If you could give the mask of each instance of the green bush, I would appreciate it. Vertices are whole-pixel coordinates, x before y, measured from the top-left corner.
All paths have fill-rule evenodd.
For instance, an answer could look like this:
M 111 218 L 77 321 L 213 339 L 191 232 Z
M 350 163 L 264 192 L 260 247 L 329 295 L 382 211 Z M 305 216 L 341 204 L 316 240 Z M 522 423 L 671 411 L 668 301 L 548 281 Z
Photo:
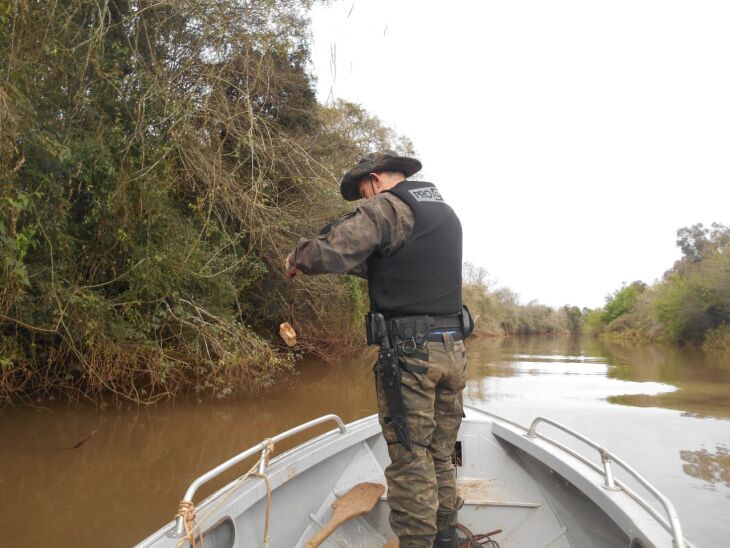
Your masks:
M 705 338 L 705 333 L 726 323 L 730 323 L 730 254 L 717 251 L 680 272 L 676 271 L 670 274 L 657 288 L 657 293 L 654 304 L 658 320 L 666 327 L 668 335 L 673 341 L 699 343 Z
M 601 321 L 604 325 L 608 325 L 622 315 L 631 311 L 640 296 L 646 288 L 646 284 L 640 281 L 636 281 L 618 290 L 606 298 L 606 304 L 603 309 L 603 314 Z
M 730 322 L 730 228 L 715 223 L 709 229 L 699 224 L 677 230 L 677 244 L 683 252 L 683 257 L 665 274 L 664 279 L 650 288 L 641 282 L 635 282 L 618 290 L 607 298 L 607 304 L 601 309 L 590 311 L 584 316 L 584 330 L 593 334 L 606 334 L 612 337 L 662 339 L 674 342 L 698 344 L 708 340 L 707 347 L 724 347 L 724 326 Z
M 186 389 L 207 390 L 221 396 L 267 386 L 293 370 L 295 356 L 277 341 L 279 323 L 290 320 L 299 333 L 299 349 L 332 358 L 352 350 L 362 342 L 363 284 L 340 277 L 323 277 L 287 282 L 282 275 L 282 263 L 300 235 L 313 236 L 344 208 L 337 187 L 339 173 L 374 145 L 409 152 L 410 144 L 355 105 L 340 103 L 322 108 L 316 100 L 309 64 L 308 0 L 269 1 L 191 0 L 169 3 L 82 0 L 35 2 L 0 0 L 0 404 L 58 393 L 68 397 L 115 397 L 147 402 Z M 359 127 L 357 136 L 346 128 Z
M 588 309 L 583 315 L 583 319 L 582 330 L 587 333 L 593 335 L 597 335 L 601 333 L 605 327 L 603 323 L 603 309 Z

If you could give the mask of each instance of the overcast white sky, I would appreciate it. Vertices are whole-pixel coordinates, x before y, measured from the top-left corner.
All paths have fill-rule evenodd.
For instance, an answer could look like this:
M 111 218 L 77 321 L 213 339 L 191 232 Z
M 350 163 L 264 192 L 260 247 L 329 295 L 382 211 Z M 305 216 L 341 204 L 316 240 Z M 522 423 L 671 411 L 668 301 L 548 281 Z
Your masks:
M 573 0 L 475 1 L 341 0 L 313 10 L 313 62 L 321 101 L 333 96 L 360 103 L 387 124 L 411 138 L 423 164 L 424 178 L 435 183 L 460 216 L 465 232 L 465 259 L 485 267 L 496 283 L 512 288 L 525 303 L 535 298 L 546 305 L 602 306 L 606 294 L 633 280 L 654 281 L 681 255 L 674 243 L 677 228 L 698 222 L 730 224 L 730 1 Z

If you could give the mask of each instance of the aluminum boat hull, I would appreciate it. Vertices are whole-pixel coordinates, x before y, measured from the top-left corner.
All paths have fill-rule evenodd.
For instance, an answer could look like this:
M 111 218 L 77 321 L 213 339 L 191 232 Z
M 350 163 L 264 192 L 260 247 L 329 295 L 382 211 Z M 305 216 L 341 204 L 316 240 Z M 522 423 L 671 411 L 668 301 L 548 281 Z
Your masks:
M 637 495 L 638 490 L 612 477 L 607 481 L 606 468 L 587 459 L 542 435 L 531 437 L 525 428 L 504 419 L 470 407 L 457 437 L 462 463 L 457 468 L 459 490 L 466 501 L 458 519 L 476 534 L 501 529 L 494 538 L 502 548 L 569 547 L 576 548 L 693 546 L 681 536 L 681 528 L 670 504 L 664 507 L 651 500 L 651 494 Z M 360 482 L 385 483 L 383 472 L 389 461 L 387 449 L 375 415 L 347 424 L 346 431 L 334 430 L 310 440 L 272 459 L 265 469 L 271 488 L 269 511 L 269 547 L 290 548 L 299 546 L 315 535 L 332 514 L 332 502 Z M 196 505 L 206 547 L 263 547 L 267 505 L 267 483 L 260 477 L 252 477 L 242 482 L 230 484 Z M 379 547 L 394 538 L 388 522 L 389 510 L 384 496 L 369 514 L 344 524 L 322 546 Z M 139 547 L 176 547 L 180 542 L 180 524 L 172 521 L 140 543 Z

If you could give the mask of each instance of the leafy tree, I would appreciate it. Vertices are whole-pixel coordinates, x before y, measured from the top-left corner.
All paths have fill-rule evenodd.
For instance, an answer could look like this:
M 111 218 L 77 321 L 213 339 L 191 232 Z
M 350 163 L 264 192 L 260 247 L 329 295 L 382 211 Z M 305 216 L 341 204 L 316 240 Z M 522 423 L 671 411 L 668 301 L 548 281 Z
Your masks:
M 709 229 L 705 228 L 702 223 L 698 223 L 689 227 L 678 228 L 676 245 L 682 250 L 685 259 L 692 262 L 697 262 L 701 260 L 703 251 L 709 243 L 708 237 Z
M 658 319 L 666 328 L 670 338 L 680 342 L 701 342 L 707 332 L 724 324 L 730 324 L 730 255 L 725 252 L 717 252 L 696 263 L 691 268 L 675 272 L 665 279 L 657 289 L 654 305 Z
M 603 309 L 583 309 L 583 317 L 582 330 L 593 335 L 597 335 L 601 333 L 605 327 L 603 321 Z
M 561 333 L 576 333 L 580 331 L 580 321 L 581 311 L 576 307 L 564 307 L 558 311 L 534 301 L 522 306 L 517 294 L 506 287 L 493 288 L 488 279 L 486 270 L 467 263 L 463 270 L 463 299 L 476 319 L 476 333 L 484 335 L 519 335 Z
M 684 256 L 667 272 L 662 280 L 650 288 L 639 281 L 620 289 L 607 297 L 607 302 L 603 309 L 591 311 L 583 315 L 586 330 L 595 334 L 604 333 L 626 337 L 664 338 L 675 342 L 700 344 L 705 341 L 707 347 L 722 348 L 726 341 L 726 326 L 730 324 L 730 228 L 714 222 L 709 229 L 700 224 L 680 228 L 677 232 L 677 243 Z
M 565 305 L 562 310 L 567 320 L 568 325 L 569 329 L 572 333 L 579 333 L 581 329 L 583 314 L 577 306 L 573 306 Z
M 604 307 L 601 322 L 605 325 L 610 323 L 620 316 L 631 311 L 640 295 L 644 292 L 647 286 L 642 281 L 636 281 L 628 285 L 623 287 L 612 294 L 606 297 L 606 304 Z
M 275 343 L 280 321 L 291 320 L 300 334 L 300 348 L 328 357 L 353 349 L 362 340 L 360 315 L 365 303 L 360 282 L 326 276 L 288 283 L 280 273 L 283 260 L 299 234 L 313 234 L 342 208 L 337 188 L 341 168 L 365 152 L 364 140 L 339 128 L 366 122 L 366 133 L 393 149 L 407 142 L 357 106 L 340 104 L 325 108 L 317 104 L 309 64 L 308 0 L 239 0 L 159 2 L 136 0 L 50 0 L 46 2 L 0 0 L 0 371 L 0 403 L 60 392 L 71 397 L 112 395 L 137 401 L 150 401 L 186 389 L 208 390 L 220 396 L 270 385 L 294 369 L 294 355 Z
M 673 271 L 681 271 L 686 269 L 693 263 L 697 263 L 716 252 L 722 252 L 728 249 L 730 242 L 730 227 L 714 222 L 708 230 L 702 223 L 698 223 L 691 226 L 678 229 L 676 244 L 682 251 L 684 257 L 675 263 Z

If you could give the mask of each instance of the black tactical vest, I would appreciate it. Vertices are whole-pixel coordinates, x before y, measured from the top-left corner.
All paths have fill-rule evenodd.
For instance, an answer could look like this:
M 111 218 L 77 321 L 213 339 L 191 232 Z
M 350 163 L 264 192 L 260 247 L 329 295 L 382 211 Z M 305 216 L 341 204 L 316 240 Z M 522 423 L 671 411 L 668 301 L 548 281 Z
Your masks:
M 458 218 L 450 206 L 445 203 L 435 185 L 426 182 L 406 180 L 387 191 L 393 193 L 409 205 L 414 215 L 415 221 L 412 233 L 399 250 L 387 258 L 375 252 L 368 260 L 368 281 L 371 311 L 393 316 L 414 315 L 448 315 L 461 313 L 462 307 L 461 280 L 462 272 L 462 228 Z

